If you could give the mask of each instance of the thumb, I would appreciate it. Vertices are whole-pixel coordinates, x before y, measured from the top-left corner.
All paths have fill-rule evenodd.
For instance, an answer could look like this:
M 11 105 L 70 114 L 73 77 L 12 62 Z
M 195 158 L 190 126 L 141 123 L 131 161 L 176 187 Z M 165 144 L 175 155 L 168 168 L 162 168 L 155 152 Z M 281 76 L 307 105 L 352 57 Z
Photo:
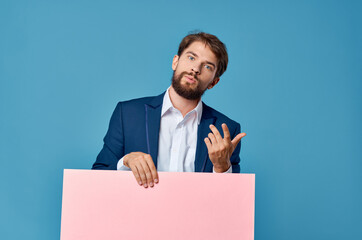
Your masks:
M 231 142 L 233 146 L 233 148 L 235 148 L 242 138 L 246 136 L 246 133 L 239 133 Z

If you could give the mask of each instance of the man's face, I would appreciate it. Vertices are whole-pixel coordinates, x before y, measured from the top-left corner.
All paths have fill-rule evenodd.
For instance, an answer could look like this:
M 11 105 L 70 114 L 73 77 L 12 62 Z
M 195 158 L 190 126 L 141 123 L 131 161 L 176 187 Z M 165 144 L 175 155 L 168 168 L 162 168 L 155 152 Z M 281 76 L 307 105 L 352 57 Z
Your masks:
M 174 71 L 172 79 L 172 86 L 175 90 L 177 94 L 187 99 L 192 100 L 196 100 L 200 98 L 207 89 L 211 89 L 219 81 L 219 77 L 215 77 L 216 72 L 217 60 L 215 55 L 208 46 L 204 42 L 196 41 L 192 43 L 186 48 L 180 56 L 175 55 L 173 59 L 172 68 Z

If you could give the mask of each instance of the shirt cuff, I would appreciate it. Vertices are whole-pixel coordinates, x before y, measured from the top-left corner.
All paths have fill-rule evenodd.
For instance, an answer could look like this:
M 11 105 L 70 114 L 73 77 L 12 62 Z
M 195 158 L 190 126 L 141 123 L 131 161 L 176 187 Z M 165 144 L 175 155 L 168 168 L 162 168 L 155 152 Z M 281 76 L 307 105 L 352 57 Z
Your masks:
M 232 166 L 230 166 L 228 170 L 222 173 L 232 173 Z M 214 169 L 214 166 L 213 169 L 213 173 L 216 173 Z
M 117 165 L 117 170 L 130 170 L 130 168 L 126 167 L 123 162 L 124 158 L 123 156 L 118 162 Z

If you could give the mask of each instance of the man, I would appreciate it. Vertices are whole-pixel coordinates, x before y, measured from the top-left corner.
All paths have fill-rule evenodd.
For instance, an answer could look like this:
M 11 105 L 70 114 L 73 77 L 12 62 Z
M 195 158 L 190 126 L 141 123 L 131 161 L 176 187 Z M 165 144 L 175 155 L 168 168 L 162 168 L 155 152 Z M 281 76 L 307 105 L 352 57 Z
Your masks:
M 208 89 L 212 89 L 219 81 L 221 75 L 225 72 L 228 62 L 228 57 L 225 45 L 214 35 L 201 32 L 186 36 L 179 45 L 178 55 L 174 56 L 172 63 L 173 74 L 171 86 L 161 95 L 154 97 L 147 97 L 118 103 L 112 115 L 107 133 L 104 139 L 104 146 L 93 165 L 92 169 L 105 169 L 132 170 L 138 184 L 145 187 L 152 186 L 159 181 L 157 171 L 163 171 L 214 172 L 218 173 L 229 172 L 239 172 L 240 139 L 247 134 L 240 132 L 240 124 L 204 104 L 201 100 L 201 96 Z

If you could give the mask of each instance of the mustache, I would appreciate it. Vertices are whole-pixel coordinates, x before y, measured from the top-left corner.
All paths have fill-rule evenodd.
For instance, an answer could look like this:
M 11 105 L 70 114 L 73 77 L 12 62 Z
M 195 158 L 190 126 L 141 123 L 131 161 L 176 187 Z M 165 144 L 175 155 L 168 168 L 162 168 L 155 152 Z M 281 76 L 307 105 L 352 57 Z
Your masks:
M 196 80 L 198 81 L 198 79 L 196 75 L 191 72 L 187 72 L 186 71 L 182 72 L 180 76 L 181 76 L 181 78 L 186 75 L 188 75 L 192 77 Z

